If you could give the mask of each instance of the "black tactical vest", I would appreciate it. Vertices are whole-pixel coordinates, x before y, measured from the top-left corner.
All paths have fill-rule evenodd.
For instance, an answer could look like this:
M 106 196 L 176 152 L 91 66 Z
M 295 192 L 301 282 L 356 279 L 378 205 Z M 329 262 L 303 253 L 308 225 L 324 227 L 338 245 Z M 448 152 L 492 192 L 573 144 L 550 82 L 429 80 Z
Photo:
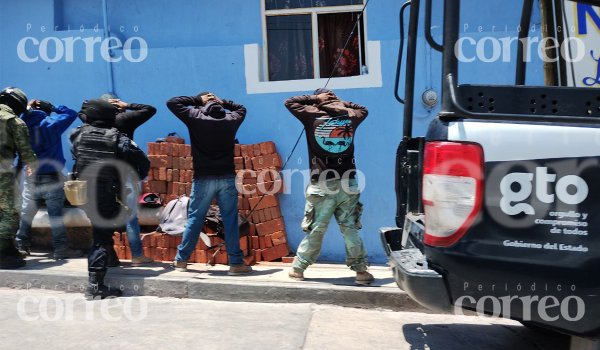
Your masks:
M 72 139 L 73 145 L 73 151 L 76 162 L 75 168 L 79 177 L 83 180 L 89 180 L 90 176 L 95 178 L 99 181 L 112 181 L 118 179 L 118 173 L 114 161 L 117 157 L 119 137 L 119 131 L 115 128 L 99 128 L 87 124 L 77 129 Z

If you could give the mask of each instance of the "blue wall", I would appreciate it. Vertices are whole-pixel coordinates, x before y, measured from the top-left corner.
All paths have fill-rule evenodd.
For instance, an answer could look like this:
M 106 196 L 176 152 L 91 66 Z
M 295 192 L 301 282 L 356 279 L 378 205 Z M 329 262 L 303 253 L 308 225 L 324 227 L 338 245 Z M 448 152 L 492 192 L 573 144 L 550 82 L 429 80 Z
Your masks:
M 281 104 L 287 97 L 308 92 L 261 94 L 246 94 L 244 63 L 244 44 L 262 44 L 260 0 L 134 0 L 128 1 L 108 0 L 108 20 L 113 34 L 123 39 L 138 35 L 146 40 L 150 49 L 147 59 L 140 63 L 121 62 L 113 64 L 115 91 L 124 101 L 153 104 L 159 109 L 157 115 L 136 132 L 136 140 L 141 146 L 174 130 L 187 138 L 187 130 L 165 107 L 165 100 L 175 95 L 191 95 L 206 90 L 247 105 L 249 112 L 247 120 L 238 133 L 241 143 L 251 143 L 273 140 L 284 157 L 288 155 L 302 127 Z M 19 2 L 0 1 L 0 86 L 21 86 L 31 98 L 45 99 L 77 109 L 83 100 L 96 97 L 109 90 L 108 64 L 96 52 L 93 63 L 85 62 L 85 48 L 76 46 L 74 63 L 22 62 L 17 55 L 18 41 L 30 35 L 40 40 L 46 37 L 102 36 L 102 8 L 100 0 L 24 0 Z M 368 106 L 371 115 L 358 131 L 356 142 L 358 167 L 365 173 L 367 184 L 362 200 L 365 204 L 362 234 L 372 262 L 383 263 L 385 258 L 378 236 L 378 227 L 394 225 L 395 208 L 394 177 L 395 154 L 402 131 L 402 107 L 392 97 L 399 39 L 398 14 L 402 0 L 373 0 L 367 11 L 368 41 L 381 41 L 383 86 L 379 88 L 337 90 L 340 97 Z M 502 7 L 504 0 L 487 1 L 465 0 L 462 21 L 471 25 L 465 34 L 480 36 L 515 36 L 521 2 L 510 8 Z M 300 181 L 293 181 L 291 194 L 282 196 L 281 201 L 291 247 L 295 249 L 304 235 L 299 227 L 304 208 L 304 189 Z M 511 83 L 515 64 L 490 64 L 475 62 L 461 66 L 461 82 Z M 441 56 L 420 42 L 417 71 L 417 99 L 427 87 L 440 92 Z M 344 261 L 343 241 L 336 226 L 332 224 L 325 239 L 321 261 Z M 416 100 L 415 117 L 415 133 L 423 135 L 436 110 L 429 111 Z M 307 168 L 307 149 L 302 141 L 290 164 L 301 169 Z M 434 9 L 434 36 L 441 43 L 440 7 Z M 542 82 L 541 65 L 537 64 L 528 71 L 529 82 Z M 499 26 L 511 26 L 509 33 L 491 33 L 492 22 Z M 477 25 L 486 26 L 483 33 L 477 31 Z M 47 32 L 41 33 L 41 26 L 46 26 Z M 93 30 L 99 22 L 99 33 Z M 56 25 L 60 32 L 52 32 Z

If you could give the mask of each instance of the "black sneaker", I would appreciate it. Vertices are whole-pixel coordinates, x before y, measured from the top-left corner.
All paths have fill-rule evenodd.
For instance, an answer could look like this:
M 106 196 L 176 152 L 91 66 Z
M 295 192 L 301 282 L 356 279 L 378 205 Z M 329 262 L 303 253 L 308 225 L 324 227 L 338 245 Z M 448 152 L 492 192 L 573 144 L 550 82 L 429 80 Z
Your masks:
M 22 258 L 26 258 L 27 256 L 31 256 L 31 251 L 30 247 L 20 246 L 18 246 L 18 252 L 21 254 Z
M 118 289 L 111 288 L 105 285 L 97 285 L 89 284 L 85 291 L 85 297 L 87 301 L 95 300 L 99 300 L 116 298 L 122 296 L 122 290 Z

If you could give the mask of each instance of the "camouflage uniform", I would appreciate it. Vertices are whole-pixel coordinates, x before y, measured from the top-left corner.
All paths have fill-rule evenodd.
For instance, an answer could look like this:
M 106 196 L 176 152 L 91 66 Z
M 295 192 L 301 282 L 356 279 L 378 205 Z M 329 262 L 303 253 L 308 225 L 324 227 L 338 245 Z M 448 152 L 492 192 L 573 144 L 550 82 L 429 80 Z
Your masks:
M 31 148 L 28 129 L 25 123 L 14 113 L 12 109 L 4 105 L 0 105 L 0 219 L 0 238 L 13 239 L 18 226 L 18 220 L 19 216 L 15 206 L 15 175 L 12 166 L 17 152 L 24 163 L 32 167 L 36 161 L 36 157 Z

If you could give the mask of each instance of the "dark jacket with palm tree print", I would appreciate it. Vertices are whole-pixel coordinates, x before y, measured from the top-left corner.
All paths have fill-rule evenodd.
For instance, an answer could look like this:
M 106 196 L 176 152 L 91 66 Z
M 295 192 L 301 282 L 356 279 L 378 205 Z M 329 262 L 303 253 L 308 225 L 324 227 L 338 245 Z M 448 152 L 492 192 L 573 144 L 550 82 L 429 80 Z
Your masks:
M 316 95 L 302 95 L 285 100 L 285 105 L 292 114 L 302 122 L 305 128 L 309 152 L 311 175 L 311 180 L 339 178 L 355 178 L 356 168 L 354 154 L 354 140 L 356 130 L 369 114 L 365 107 L 347 101 L 329 101 L 319 105 Z

